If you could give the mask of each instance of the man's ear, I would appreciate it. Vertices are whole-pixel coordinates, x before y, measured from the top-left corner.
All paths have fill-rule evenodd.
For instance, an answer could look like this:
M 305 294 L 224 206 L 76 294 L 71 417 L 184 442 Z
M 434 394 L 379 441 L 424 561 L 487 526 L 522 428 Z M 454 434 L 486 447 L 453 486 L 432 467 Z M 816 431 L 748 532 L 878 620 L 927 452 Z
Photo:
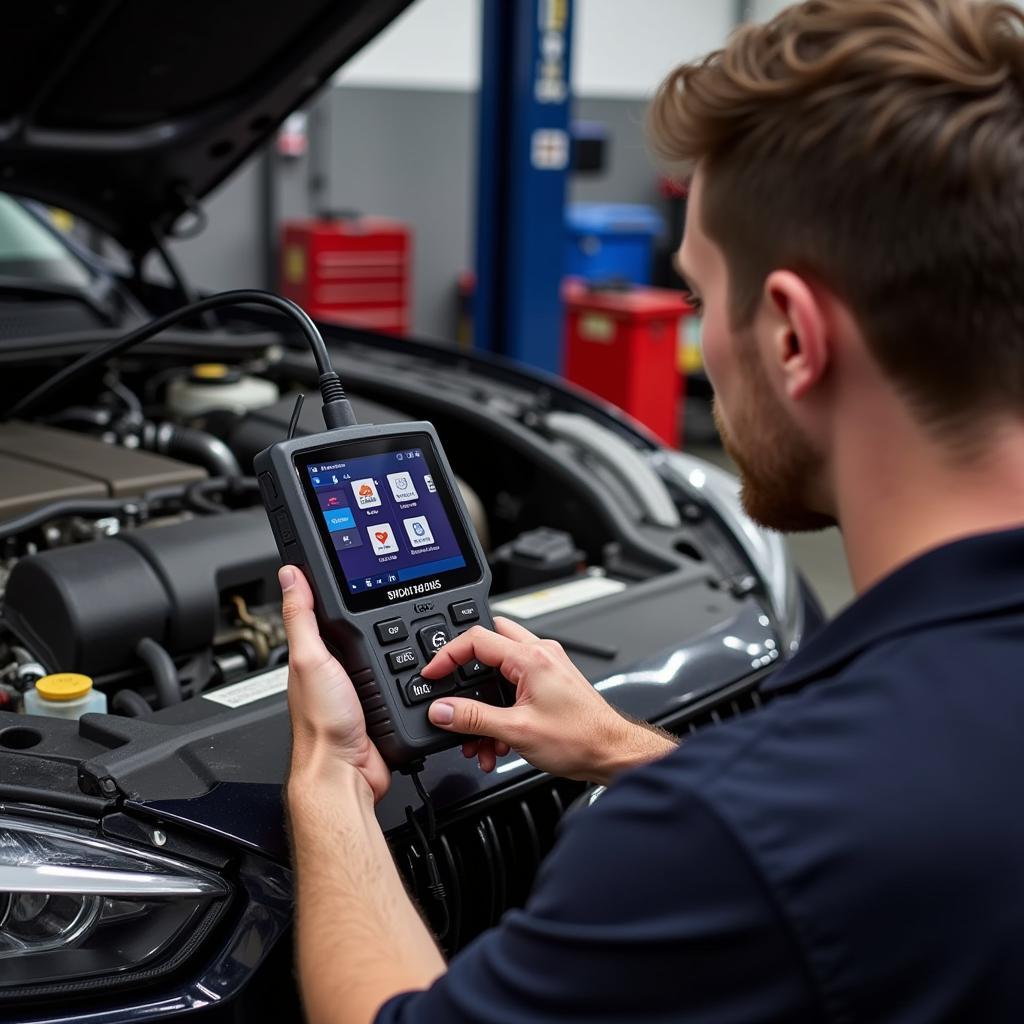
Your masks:
M 789 397 L 795 400 L 803 397 L 822 380 L 827 370 L 831 356 L 827 320 L 818 297 L 804 279 L 791 271 L 779 270 L 771 273 L 765 280 L 765 295 L 770 307 L 772 320 L 772 341 L 769 355 L 776 361 Z

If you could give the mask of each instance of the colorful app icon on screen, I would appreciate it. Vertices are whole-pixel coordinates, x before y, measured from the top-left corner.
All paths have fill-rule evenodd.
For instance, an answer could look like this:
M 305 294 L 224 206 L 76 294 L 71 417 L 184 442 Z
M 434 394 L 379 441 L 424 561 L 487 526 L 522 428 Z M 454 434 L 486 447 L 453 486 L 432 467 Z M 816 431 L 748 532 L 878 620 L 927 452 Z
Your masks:
M 365 509 L 380 506 L 382 502 L 373 478 L 364 478 L 350 482 L 351 486 L 358 508 Z
M 435 543 L 434 538 L 426 517 L 420 516 L 412 518 L 405 519 L 403 523 L 411 545 L 415 548 L 427 546 Z
M 366 530 L 371 542 L 374 553 L 379 556 L 397 552 L 399 547 L 389 523 L 382 523 L 369 526 Z
M 403 471 L 386 475 L 396 502 L 408 502 L 418 500 L 418 493 L 416 489 L 410 472 Z

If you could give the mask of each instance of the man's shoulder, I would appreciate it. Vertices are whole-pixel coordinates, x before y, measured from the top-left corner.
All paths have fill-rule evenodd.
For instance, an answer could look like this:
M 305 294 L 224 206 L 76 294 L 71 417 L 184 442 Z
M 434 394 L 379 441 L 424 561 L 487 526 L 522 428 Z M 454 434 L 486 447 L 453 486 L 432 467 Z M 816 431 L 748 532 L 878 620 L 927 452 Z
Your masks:
M 794 675 L 799 684 L 783 688 L 762 708 L 703 730 L 684 740 L 677 752 L 623 777 L 591 813 L 582 815 L 576 851 L 611 850 L 618 864 L 641 863 L 647 876 L 672 879 L 670 886 L 650 887 L 646 907 L 666 906 L 677 911 L 710 890 L 716 897 L 709 905 L 722 921 L 722 907 L 738 910 L 727 894 L 743 892 L 743 906 L 755 906 L 773 942 L 790 941 L 835 1016 L 881 1019 L 898 991 L 910 1002 L 936 990 L 936 965 L 957 965 L 964 987 L 977 983 L 989 964 L 1008 962 L 1021 952 L 1019 907 L 1024 906 L 1024 819 L 1015 813 L 1024 798 L 1024 744 L 1019 743 L 1019 722 L 1024 721 L 1024 687 L 1016 670 L 1024 644 L 1024 626 L 1004 615 L 981 622 L 953 622 L 888 637 L 818 676 Z M 978 957 L 963 958 L 963 935 L 971 935 Z M 583 871 L 586 855 L 572 860 L 573 872 Z M 686 888 L 685 879 L 699 879 L 701 892 Z M 991 989 L 1003 993 L 1007 981 L 998 980 Z
M 804 815 L 815 808 L 819 827 L 842 814 L 856 813 L 863 822 L 890 814 L 923 818 L 936 811 L 936 827 L 949 820 L 938 808 L 949 808 L 965 785 L 1006 787 L 992 763 L 1024 774 L 1024 750 L 1005 726 L 1024 717 L 1024 691 L 1018 667 L 1024 655 L 1024 628 L 993 620 L 985 624 L 956 624 L 884 640 L 824 677 L 807 680 L 792 691 L 782 690 L 762 708 L 702 730 L 687 739 L 655 771 L 664 785 L 696 792 L 736 826 L 769 812 L 780 825 L 791 813 L 795 828 L 806 826 Z M 960 813 L 973 813 L 968 800 Z

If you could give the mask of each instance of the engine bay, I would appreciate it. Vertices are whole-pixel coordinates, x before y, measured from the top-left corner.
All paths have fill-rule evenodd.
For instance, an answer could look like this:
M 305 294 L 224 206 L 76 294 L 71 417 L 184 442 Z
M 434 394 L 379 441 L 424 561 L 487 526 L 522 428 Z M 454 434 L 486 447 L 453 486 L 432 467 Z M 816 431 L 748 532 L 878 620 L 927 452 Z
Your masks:
M 229 362 L 201 363 L 168 356 L 124 359 L 97 379 L 91 397 L 44 411 L 34 422 L 0 422 L 0 550 L 0 708 L 18 711 L 37 680 L 55 672 L 89 676 L 111 713 L 140 718 L 275 668 L 287 660 L 276 576 L 278 557 L 251 471 L 253 455 L 286 435 L 299 391 L 310 389 L 310 368 L 303 357 L 270 345 Z M 705 510 L 655 473 L 635 449 L 585 416 L 544 408 L 543 395 L 406 358 L 400 368 L 384 349 L 371 359 L 339 356 L 360 422 L 383 423 L 429 418 L 439 431 L 494 576 L 491 605 L 537 629 L 556 636 L 594 679 L 642 653 L 667 647 L 726 613 L 730 587 L 750 574 L 745 561 Z M 710 598 L 682 627 L 664 592 L 673 583 L 691 585 L 698 579 Z M 306 402 L 294 427 L 300 435 L 324 429 L 316 402 Z

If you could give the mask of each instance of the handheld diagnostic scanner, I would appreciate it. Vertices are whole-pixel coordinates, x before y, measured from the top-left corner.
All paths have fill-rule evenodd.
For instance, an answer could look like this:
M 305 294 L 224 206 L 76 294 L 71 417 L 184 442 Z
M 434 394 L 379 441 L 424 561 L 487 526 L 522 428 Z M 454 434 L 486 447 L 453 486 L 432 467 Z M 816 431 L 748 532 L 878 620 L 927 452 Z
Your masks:
M 368 732 L 391 767 L 399 767 L 462 741 L 462 737 L 435 728 L 426 717 L 430 701 L 453 692 L 503 706 L 509 694 L 495 672 L 478 662 L 463 666 L 453 675 L 438 681 L 423 679 L 419 671 L 453 636 L 476 624 L 494 628 L 487 605 L 491 573 L 433 425 L 423 422 L 376 426 L 350 426 L 273 445 L 255 458 L 255 469 L 282 560 L 302 568 L 311 584 L 323 639 L 349 673 L 365 712 Z

